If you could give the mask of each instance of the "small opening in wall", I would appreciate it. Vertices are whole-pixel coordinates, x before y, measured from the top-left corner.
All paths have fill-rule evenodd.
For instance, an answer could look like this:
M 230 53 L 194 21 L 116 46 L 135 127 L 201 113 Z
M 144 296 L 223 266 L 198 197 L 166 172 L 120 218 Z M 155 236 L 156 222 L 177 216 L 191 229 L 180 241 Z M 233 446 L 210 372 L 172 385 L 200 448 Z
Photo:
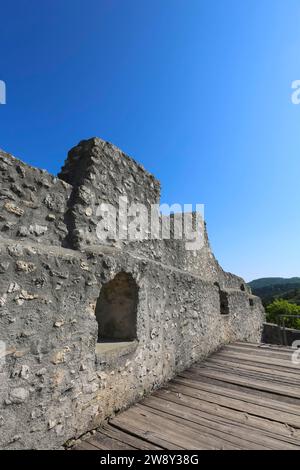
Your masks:
M 225 292 L 220 290 L 219 292 L 220 296 L 220 311 L 222 315 L 228 315 L 229 313 L 229 305 L 228 294 Z
M 249 301 L 250 308 L 251 307 L 255 306 L 254 305 L 254 300 L 250 298 Z
M 245 285 L 243 284 L 240 285 L 240 290 L 243 291 L 245 291 Z
M 218 288 L 219 292 L 220 309 L 220 313 L 223 315 L 227 315 L 230 313 L 229 308 L 229 302 L 228 293 L 224 291 L 222 291 L 218 282 L 215 282 L 214 285 Z
M 137 334 L 137 316 L 138 294 L 138 286 L 130 273 L 121 272 L 116 275 L 114 279 L 103 285 L 96 306 L 96 317 L 98 324 L 98 343 L 128 342 L 136 340 Z

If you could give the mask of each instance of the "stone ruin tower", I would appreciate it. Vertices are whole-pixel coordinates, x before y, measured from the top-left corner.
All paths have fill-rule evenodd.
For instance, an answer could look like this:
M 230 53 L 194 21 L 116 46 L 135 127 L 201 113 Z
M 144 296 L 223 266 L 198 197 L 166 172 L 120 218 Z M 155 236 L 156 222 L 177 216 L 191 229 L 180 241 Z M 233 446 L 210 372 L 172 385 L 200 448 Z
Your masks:
M 203 358 L 224 344 L 236 340 L 259 342 L 264 314 L 261 303 L 241 278 L 223 271 L 211 252 L 207 235 L 202 250 L 186 251 L 184 240 L 109 241 L 101 244 L 97 236 L 97 206 L 101 203 L 117 204 L 119 197 L 125 195 L 130 203 L 156 204 L 160 199 L 160 183 L 140 165 L 114 146 L 97 138 L 83 141 L 72 149 L 58 178 L 25 164 L 0 150 L 0 449 L 59 448 L 68 440 L 100 425 L 107 417 L 136 401 L 194 362 Z

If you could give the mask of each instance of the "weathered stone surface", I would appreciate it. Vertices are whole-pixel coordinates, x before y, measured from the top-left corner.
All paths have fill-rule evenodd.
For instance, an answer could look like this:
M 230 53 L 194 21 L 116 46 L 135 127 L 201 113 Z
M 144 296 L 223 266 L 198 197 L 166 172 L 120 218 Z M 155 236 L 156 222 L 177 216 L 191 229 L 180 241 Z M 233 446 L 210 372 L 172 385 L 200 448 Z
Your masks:
M 97 209 L 100 203 L 108 203 L 117 207 L 121 196 L 127 197 L 129 203 L 142 203 L 146 205 L 159 203 L 160 197 L 160 183 L 139 164 L 111 144 L 100 139 L 96 138 L 81 142 L 71 150 L 59 177 L 75 187 L 72 199 L 72 206 L 69 210 L 69 222 L 73 228 L 69 241 L 76 249 L 100 244 L 96 234 L 96 227 L 99 220 L 97 216 Z M 127 243 L 122 243 L 123 248 Z
M 72 187 L 64 182 L 42 170 L 31 167 L 16 159 L 7 153 L 0 150 L 0 236 L 3 237 L 29 241 L 42 242 L 51 245 L 61 245 L 67 234 L 64 217 L 67 209 L 67 202 L 71 193 Z
M 13 388 L 10 393 L 8 403 L 17 404 L 18 404 L 22 403 L 26 401 L 29 395 L 29 394 L 28 390 L 18 387 L 20 388 Z
M 61 175 L 66 182 L 24 164 L 4 152 L 0 152 L 0 202 L 2 206 L 0 227 L 0 449 L 60 448 L 63 443 L 97 426 L 115 411 L 129 405 L 194 362 L 206 356 L 223 344 L 234 340 L 259 341 L 264 314 L 259 298 L 253 297 L 242 279 L 223 271 L 211 253 L 208 241 L 200 252 L 186 252 L 183 242 L 173 240 L 119 245 L 97 246 L 91 212 L 98 201 L 114 199 L 120 191 L 135 200 L 146 202 L 159 201 L 159 184 L 149 173 L 114 147 L 96 138 L 81 143 L 71 151 Z M 128 273 L 137 285 L 136 326 L 133 330 L 134 340 L 111 350 L 97 344 L 99 331 L 96 313 L 101 288 L 108 285 L 120 273 Z M 123 295 L 122 302 L 127 302 L 127 295 Z

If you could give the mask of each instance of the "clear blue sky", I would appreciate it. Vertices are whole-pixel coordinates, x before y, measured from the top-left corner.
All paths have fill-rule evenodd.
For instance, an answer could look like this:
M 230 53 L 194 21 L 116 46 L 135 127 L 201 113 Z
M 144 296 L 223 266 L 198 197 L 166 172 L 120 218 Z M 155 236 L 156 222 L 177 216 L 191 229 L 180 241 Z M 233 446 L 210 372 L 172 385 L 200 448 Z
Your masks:
M 204 203 L 210 238 L 215 254 L 225 269 L 241 275 L 248 280 L 264 276 L 300 276 L 300 184 L 300 106 L 291 104 L 291 82 L 300 78 L 300 0 L 98 0 L 0 0 L 0 78 L 7 83 L 7 104 L 0 107 L 0 147 L 29 163 L 57 173 L 64 159 L 68 149 L 84 138 L 98 136 L 110 141 L 141 162 L 162 181 L 164 203 Z

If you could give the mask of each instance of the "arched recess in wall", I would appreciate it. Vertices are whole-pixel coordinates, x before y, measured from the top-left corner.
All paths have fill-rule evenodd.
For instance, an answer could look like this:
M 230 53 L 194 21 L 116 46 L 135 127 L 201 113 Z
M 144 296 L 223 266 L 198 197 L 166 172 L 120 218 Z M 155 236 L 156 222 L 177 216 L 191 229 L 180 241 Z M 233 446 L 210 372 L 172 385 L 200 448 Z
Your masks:
M 114 279 L 103 285 L 96 306 L 96 317 L 98 324 L 98 343 L 109 341 L 133 341 L 137 336 L 137 318 L 138 296 L 138 287 L 134 279 L 131 274 L 125 272 L 121 272 L 116 275 Z

